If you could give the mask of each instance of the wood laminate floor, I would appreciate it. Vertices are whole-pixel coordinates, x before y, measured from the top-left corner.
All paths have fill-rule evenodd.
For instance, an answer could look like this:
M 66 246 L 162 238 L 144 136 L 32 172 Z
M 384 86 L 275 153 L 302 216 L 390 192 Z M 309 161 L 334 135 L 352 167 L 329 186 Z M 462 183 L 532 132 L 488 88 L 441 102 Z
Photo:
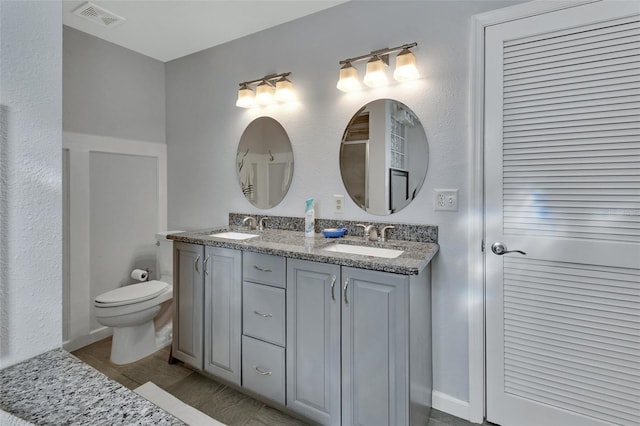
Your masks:
M 125 365 L 116 365 L 110 362 L 111 338 L 107 338 L 80 349 L 72 353 L 77 357 L 112 379 L 132 390 L 149 381 L 151 381 L 184 402 L 194 407 L 213 418 L 230 426 L 299 426 L 305 423 L 212 379 L 203 376 L 180 363 L 168 364 L 169 348 L 163 349 L 137 362 Z M 469 422 L 433 409 L 427 426 L 472 426 Z

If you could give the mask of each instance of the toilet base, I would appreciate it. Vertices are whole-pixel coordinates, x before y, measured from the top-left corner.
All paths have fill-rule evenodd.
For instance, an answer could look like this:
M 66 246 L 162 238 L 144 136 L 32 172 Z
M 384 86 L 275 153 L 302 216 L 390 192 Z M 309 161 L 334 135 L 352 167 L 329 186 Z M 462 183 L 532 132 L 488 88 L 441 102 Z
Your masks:
M 121 365 L 131 363 L 150 355 L 156 351 L 156 345 L 155 328 L 153 319 L 142 324 L 125 327 L 116 327 L 114 328 L 110 359 L 115 364 Z

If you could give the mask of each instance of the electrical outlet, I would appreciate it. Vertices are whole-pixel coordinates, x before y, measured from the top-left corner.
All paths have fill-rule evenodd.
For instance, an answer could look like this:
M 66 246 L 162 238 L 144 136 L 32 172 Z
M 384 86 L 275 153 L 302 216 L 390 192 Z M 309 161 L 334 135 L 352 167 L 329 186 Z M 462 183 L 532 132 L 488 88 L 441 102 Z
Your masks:
M 337 213 L 343 213 L 344 207 L 344 195 L 335 194 L 333 197 L 334 197 L 334 212 Z
M 434 189 L 434 210 L 449 211 L 458 211 L 458 189 Z

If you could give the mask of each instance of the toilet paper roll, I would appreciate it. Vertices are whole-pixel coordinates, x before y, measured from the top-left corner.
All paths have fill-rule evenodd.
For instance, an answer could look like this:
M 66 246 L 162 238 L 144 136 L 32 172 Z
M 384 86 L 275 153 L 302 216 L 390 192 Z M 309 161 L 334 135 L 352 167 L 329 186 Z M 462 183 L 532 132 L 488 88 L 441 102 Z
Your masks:
M 131 273 L 131 278 L 135 280 L 142 281 L 146 281 L 148 277 L 148 273 L 146 270 L 138 269 L 134 269 Z

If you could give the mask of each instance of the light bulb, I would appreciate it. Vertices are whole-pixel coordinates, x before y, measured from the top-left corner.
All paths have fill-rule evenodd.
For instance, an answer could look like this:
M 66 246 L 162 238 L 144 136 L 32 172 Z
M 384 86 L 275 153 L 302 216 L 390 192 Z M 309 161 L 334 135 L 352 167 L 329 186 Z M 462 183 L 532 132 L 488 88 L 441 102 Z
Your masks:
M 396 60 L 396 68 L 394 72 L 394 78 L 398 81 L 405 81 L 414 80 L 420 77 L 416 65 L 416 59 L 414 54 L 409 50 L 405 48 L 397 55 Z
M 366 69 L 367 70 L 363 81 L 367 86 L 372 87 L 378 87 L 386 85 L 388 82 L 387 77 L 385 71 L 385 64 L 378 56 L 374 56 L 367 62 Z
M 261 82 L 256 88 L 256 102 L 260 105 L 264 106 L 268 105 L 272 103 L 274 99 L 274 92 L 275 92 L 274 88 L 265 81 Z
M 276 82 L 275 91 L 275 99 L 281 102 L 287 102 L 295 100 L 295 94 L 293 90 L 293 86 L 291 82 L 285 77 L 283 77 Z
M 237 96 L 236 106 L 244 108 L 250 108 L 254 106 L 255 102 L 255 93 L 245 85 L 242 85 L 238 92 L 238 98 Z
M 357 69 L 352 66 L 348 61 L 340 70 L 339 76 L 339 80 L 336 86 L 340 90 L 344 92 L 348 92 L 356 90 L 360 88 L 360 83 Z

